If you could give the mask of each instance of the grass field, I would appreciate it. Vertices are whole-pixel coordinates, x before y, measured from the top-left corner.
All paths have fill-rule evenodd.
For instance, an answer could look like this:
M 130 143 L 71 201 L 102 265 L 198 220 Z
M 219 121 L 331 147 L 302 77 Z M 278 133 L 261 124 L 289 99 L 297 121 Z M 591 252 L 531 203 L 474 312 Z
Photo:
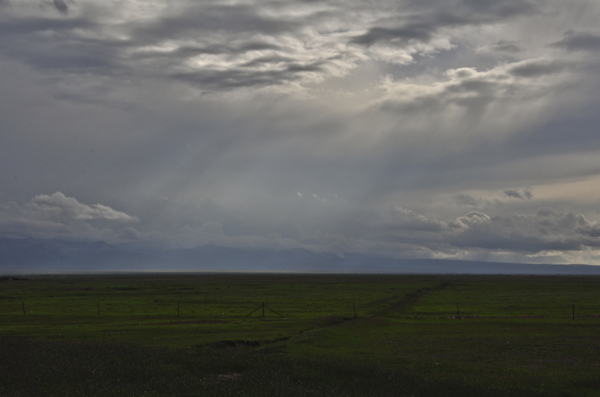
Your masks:
M 464 276 L 219 274 L 157 274 L 153 275 L 43 276 L 0 282 L 0 396 L 208 396 L 215 395 L 300 396 L 600 396 L 600 277 Z

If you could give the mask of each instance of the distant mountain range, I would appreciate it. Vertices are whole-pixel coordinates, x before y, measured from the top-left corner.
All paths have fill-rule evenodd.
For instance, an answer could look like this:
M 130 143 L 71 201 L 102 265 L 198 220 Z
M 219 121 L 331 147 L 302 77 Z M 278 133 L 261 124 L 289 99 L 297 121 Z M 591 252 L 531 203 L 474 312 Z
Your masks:
M 279 250 L 202 246 L 190 249 L 138 249 L 130 247 L 110 245 L 103 242 L 80 242 L 34 239 L 5 239 L 0 239 L 0 275 L 7 274 L 73 272 L 200 271 L 254 272 L 313 272 L 336 273 L 395 273 L 434 274 L 579 274 L 600 275 L 600 266 L 525 264 L 457 260 L 417 259 L 396 259 L 356 253 L 346 254 L 342 257 L 331 253 L 318 253 L 303 249 L 293 249 Z

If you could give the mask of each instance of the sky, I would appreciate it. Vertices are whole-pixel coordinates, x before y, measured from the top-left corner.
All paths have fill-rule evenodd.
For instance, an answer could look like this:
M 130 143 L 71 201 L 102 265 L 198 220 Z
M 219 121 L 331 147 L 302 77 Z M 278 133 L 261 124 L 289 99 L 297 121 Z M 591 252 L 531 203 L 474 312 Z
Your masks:
M 371 0 L 298 1 L 244 0 L 0 0 L 0 238 L 96 241 L 131 247 L 188 248 L 206 245 L 283 249 L 298 248 L 341 255 L 352 252 L 399 258 L 429 258 L 538 263 L 600 264 L 600 4 L 597 0 Z

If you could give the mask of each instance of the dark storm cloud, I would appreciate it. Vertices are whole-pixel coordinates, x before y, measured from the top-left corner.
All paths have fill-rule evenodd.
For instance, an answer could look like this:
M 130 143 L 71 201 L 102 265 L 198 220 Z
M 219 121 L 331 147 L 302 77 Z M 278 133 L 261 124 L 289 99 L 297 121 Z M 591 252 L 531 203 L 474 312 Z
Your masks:
M 549 45 L 552 47 L 561 48 L 570 51 L 591 51 L 595 52 L 600 51 L 600 35 L 590 33 L 569 31 L 564 34 L 564 38 Z

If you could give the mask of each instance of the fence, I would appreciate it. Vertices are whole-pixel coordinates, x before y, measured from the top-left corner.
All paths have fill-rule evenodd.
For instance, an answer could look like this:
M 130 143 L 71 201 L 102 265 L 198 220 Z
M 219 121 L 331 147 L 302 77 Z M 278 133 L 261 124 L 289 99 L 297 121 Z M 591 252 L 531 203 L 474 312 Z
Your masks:
M 91 315 L 104 316 L 192 317 L 196 316 L 209 317 L 250 317 L 255 316 L 264 317 L 268 316 L 287 317 L 318 317 L 335 316 L 347 318 L 357 318 L 361 316 L 386 316 L 411 319 L 459 319 L 463 320 L 476 319 L 508 319 L 513 318 L 530 319 L 579 319 L 600 318 L 600 305 L 589 304 L 533 305 L 508 306 L 484 304 L 417 305 L 413 307 L 389 308 L 382 310 L 372 310 L 368 305 L 358 306 L 354 303 L 336 304 L 328 308 L 326 304 L 320 305 L 316 311 L 313 306 L 307 307 L 297 303 L 286 308 L 281 304 L 275 303 L 276 310 L 263 301 L 260 305 L 241 304 L 232 302 L 215 304 L 193 301 L 131 301 L 123 300 L 86 302 L 62 300 L 58 303 L 39 300 L 17 302 L 13 300 L 9 303 L 5 301 L 0 305 L 0 315 L 12 315 L 19 314 L 26 315 L 87 316 Z

